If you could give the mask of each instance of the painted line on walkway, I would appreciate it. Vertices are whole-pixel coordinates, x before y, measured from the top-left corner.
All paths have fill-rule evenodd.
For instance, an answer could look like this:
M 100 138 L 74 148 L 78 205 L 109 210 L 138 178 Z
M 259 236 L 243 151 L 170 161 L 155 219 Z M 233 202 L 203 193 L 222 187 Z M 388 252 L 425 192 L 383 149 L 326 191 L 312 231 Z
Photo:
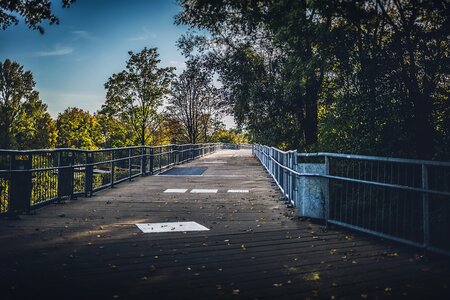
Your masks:
M 193 189 L 189 192 L 192 193 L 217 193 L 218 190 L 216 189 Z
M 154 223 L 144 223 L 134 224 L 144 233 L 152 233 L 173 232 L 177 232 L 200 231 L 209 231 L 210 229 L 198 223 L 190 221 L 192 222 L 176 222 Z
M 184 193 L 189 189 L 167 189 L 163 192 L 166 193 Z
M 249 193 L 249 190 L 245 189 L 231 189 L 227 191 L 229 192 L 227 193 Z

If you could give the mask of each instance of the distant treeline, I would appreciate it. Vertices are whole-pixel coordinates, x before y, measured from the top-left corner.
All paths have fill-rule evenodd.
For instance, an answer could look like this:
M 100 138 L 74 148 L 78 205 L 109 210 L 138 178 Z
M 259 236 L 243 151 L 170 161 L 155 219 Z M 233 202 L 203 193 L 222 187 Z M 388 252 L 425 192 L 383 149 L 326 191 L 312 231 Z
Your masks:
M 141 86 L 138 78 L 133 77 L 132 70 L 125 79 L 126 71 L 113 75 L 105 86 L 107 90 L 107 99 L 101 110 L 93 113 L 74 107 L 69 107 L 54 120 L 47 111 L 47 105 L 41 101 L 31 72 L 25 71 L 20 64 L 7 59 L 0 63 L 0 149 L 42 149 L 60 147 L 91 149 L 118 147 L 137 145 L 156 145 L 174 143 L 194 143 L 223 142 L 238 143 L 247 141 L 243 134 L 235 130 L 225 130 L 225 125 L 219 120 L 220 112 L 192 105 L 188 108 L 179 103 L 179 110 L 188 109 L 193 118 L 186 120 L 172 112 L 177 110 L 171 104 L 160 112 L 163 98 L 169 95 L 171 83 L 174 87 L 178 81 L 169 74 L 170 82 L 166 82 L 166 87 L 161 91 L 161 82 L 155 77 L 152 84 Z M 148 63 L 146 71 L 148 75 L 161 70 L 157 68 L 157 49 L 145 49 L 136 55 L 130 52 L 131 60 L 138 56 L 138 64 Z M 201 101 L 195 96 L 191 105 Z M 134 96 L 138 94 L 143 95 L 141 98 Z

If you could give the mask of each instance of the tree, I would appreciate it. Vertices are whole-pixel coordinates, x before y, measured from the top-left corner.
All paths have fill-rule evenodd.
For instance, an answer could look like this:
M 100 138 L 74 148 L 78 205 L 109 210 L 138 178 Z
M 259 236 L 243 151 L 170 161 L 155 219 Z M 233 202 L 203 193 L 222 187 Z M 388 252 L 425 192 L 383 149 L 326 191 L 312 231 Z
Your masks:
M 67 108 L 64 112 L 59 114 L 57 120 L 58 136 L 57 147 L 67 148 L 90 149 L 98 149 L 104 142 L 101 130 L 101 127 L 96 117 L 92 115 L 88 112 L 78 108 L 73 107 L 71 108 Z
M 47 106 L 39 100 L 39 93 L 34 90 L 35 83 L 31 71 L 23 71 L 23 66 L 6 58 L 5 62 L 0 62 L 0 148 L 7 149 L 51 148 L 55 146 L 57 132 L 53 121 L 47 111 Z
M 156 110 L 163 104 L 164 96 L 170 92 L 170 85 L 174 76 L 173 72 L 175 68 L 170 67 L 164 68 L 157 67 L 161 60 L 158 59 L 159 55 L 156 48 L 144 48 L 141 52 L 134 54 L 131 50 L 129 53 L 130 57 L 127 63 L 126 70 L 112 75 L 104 85 L 107 90 L 106 101 L 102 108 L 101 112 L 108 115 L 117 117 L 122 122 L 131 128 L 135 134 L 137 138 L 136 142 L 145 145 L 151 142 L 151 138 L 157 131 L 161 122 L 161 117 Z
M 55 24 L 59 24 L 59 18 L 52 13 L 50 0 L 15 0 L 11 1 L 3 0 L 0 3 L 0 26 L 3 30 L 12 25 L 17 25 L 19 22 L 18 16 L 24 19 L 29 28 L 37 30 L 42 34 L 44 33 L 44 29 L 41 24 L 44 21 L 48 21 L 50 25 Z M 76 1 L 74 0 L 62 0 L 63 7 L 66 8 Z
M 200 142 L 198 141 L 209 142 L 210 132 L 219 115 L 220 105 L 218 92 L 213 83 L 212 73 L 202 63 L 200 57 L 190 57 L 186 63 L 186 68 L 177 78 L 172 87 L 171 97 L 169 98 L 167 110 L 170 116 L 182 125 L 186 141 L 193 144 Z
M 226 97 L 239 124 L 247 127 L 255 141 L 283 147 L 307 150 L 325 149 L 331 151 L 349 151 L 364 154 L 398 155 L 428 159 L 448 154 L 450 117 L 448 113 L 449 43 L 448 37 L 449 7 L 446 1 L 369 0 L 359 1 L 280 0 L 274 1 L 223 1 L 179 0 L 182 10 L 175 22 L 210 32 L 208 36 L 189 38 L 191 46 L 207 52 L 217 71 Z
M 127 124 L 123 124 L 119 119 L 113 116 L 102 114 L 101 113 L 94 116 L 98 122 L 101 129 L 102 139 L 101 137 L 102 142 L 98 147 L 105 148 L 111 148 L 132 146 L 135 139 L 134 134 L 131 128 L 128 128 Z

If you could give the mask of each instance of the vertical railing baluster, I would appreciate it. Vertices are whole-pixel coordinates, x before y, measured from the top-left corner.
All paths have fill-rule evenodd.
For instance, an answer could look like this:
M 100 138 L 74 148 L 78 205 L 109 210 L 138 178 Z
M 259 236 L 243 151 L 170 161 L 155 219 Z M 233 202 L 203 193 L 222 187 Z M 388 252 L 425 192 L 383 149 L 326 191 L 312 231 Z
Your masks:
M 89 151 L 85 153 L 85 158 L 86 162 L 85 171 L 85 189 L 84 187 L 85 193 L 85 197 L 92 196 L 93 184 L 93 164 L 92 166 L 93 160 L 93 153 Z
M 423 246 L 426 250 L 429 246 L 429 238 L 430 240 L 429 233 L 429 196 L 427 192 L 422 192 L 422 197 L 423 229 Z M 428 170 L 426 165 L 422 163 L 422 189 L 424 190 L 428 190 Z
M 113 150 L 111 150 L 111 154 L 110 157 L 111 161 L 110 165 L 111 171 L 110 186 L 113 187 L 114 185 L 115 169 L 115 151 Z
M 132 158 L 131 160 L 132 154 L 132 148 L 129 148 L 128 151 L 128 177 L 129 181 L 131 181 L 132 173 Z
M 331 203 L 330 194 L 330 179 L 326 178 L 325 179 L 326 183 L 325 190 L 323 194 L 325 203 L 325 210 L 326 208 L 325 215 L 325 222 L 327 229 L 328 227 L 328 221 L 330 218 L 330 208 L 331 206 L 330 201 Z M 330 164 L 329 157 L 325 155 L 324 159 L 325 165 L 325 174 L 327 177 L 330 173 Z
M 141 176 L 146 176 L 146 147 L 144 146 L 142 146 L 140 152 L 141 156 L 140 160 L 141 166 Z
M 154 147 L 151 147 L 150 150 L 150 170 L 149 170 L 151 175 L 155 174 L 154 173 Z

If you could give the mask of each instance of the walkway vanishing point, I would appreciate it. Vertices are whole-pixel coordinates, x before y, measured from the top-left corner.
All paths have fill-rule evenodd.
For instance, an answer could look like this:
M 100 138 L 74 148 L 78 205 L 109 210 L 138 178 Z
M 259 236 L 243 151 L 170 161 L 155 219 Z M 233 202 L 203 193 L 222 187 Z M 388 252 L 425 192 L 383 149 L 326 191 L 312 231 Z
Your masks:
M 21 216 L 19 220 L 0 220 L 0 286 L 2 299 L 316 299 L 385 299 L 448 299 L 450 292 L 450 259 L 442 257 L 424 257 L 419 250 L 335 227 L 326 230 L 323 225 L 299 219 L 294 209 L 286 209 L 275 184 L 258 161 L 251 156 L 251 150 L 222 150 L 176 168 L 207 167 L 202 176 L 155 176 L 141 177 L 100 192 L 89 198 L 80 198 L 61 204 L 54 204 L 38 209 L 35 214 Z M 206 231 L 156 233 L 143 233 L 135 223 L 194 221 L 210 229 Z M 192 189 L 217 189 L 217 193 L 191 193 Z M 183 193 L 165 193 L 165 189 L 188 189 Z M 248 190 L 248 193 L 230 193 L 230 190 Z

